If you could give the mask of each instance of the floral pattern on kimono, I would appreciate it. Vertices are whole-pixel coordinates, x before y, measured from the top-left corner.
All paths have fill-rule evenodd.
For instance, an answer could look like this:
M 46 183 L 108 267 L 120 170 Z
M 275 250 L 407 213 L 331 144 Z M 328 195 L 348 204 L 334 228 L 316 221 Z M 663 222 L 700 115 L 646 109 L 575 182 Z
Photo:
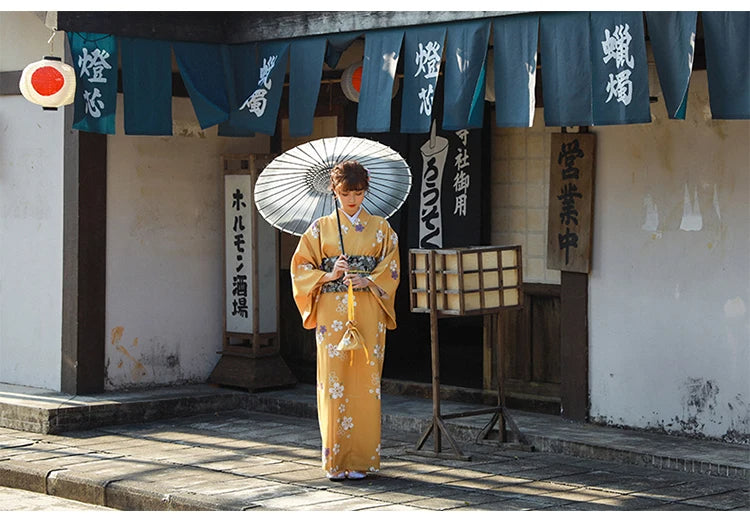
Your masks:
M 341 232 L 351 268 L 359 270 L 377 286 L 354 290 L 354 318 L 366 349 L 342 351 L 337 348 L 346 329 L 348 300 L 347 287 L 341 279 L 326 283 L 320 281 L 341 253 L 337 220 L 334 213 L 316 220 L 303 235 L 292 258 L 291 271 L 294 300 L 301 314 L 304 328 L 315 330 L 317 353 L 317 395 L 318 417 L 322 442 L 322 467 L 327 473 L 335 474 L 344 471 L 378 471 L 380 467 L 381 403 L 380 384 L 385 354 L 386 330 L 396 329 L 394 300 L 400 277 L 398 237 L 384 218 L 371 215 L 363 209 L 353 225 L 340 209 Z

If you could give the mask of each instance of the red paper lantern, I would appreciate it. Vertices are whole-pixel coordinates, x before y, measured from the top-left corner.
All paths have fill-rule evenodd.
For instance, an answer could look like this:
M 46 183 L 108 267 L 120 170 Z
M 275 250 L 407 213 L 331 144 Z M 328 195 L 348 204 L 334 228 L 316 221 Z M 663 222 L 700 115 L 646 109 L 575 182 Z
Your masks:
M 62 62 L 59 57 L 47 56 L 40 61 L 29 64 L 23 71 L 18 85 L 24 98 L 35 104 L 40 105 L 46 110 L 55 110 L 59 107 L 73 103 L 76 89 L 75 71 L 72 67 Z
M 354 102 L 359 102 L 359 98 L 362 78 L 363 63 L 361 61 L 351 65 L 344 70 L 341 79 L 341 87 L 347 99 Z M 399 87 L 399 79 L 397 76 L 394 80 L 392 94 L 392 98 L 395 97 Z

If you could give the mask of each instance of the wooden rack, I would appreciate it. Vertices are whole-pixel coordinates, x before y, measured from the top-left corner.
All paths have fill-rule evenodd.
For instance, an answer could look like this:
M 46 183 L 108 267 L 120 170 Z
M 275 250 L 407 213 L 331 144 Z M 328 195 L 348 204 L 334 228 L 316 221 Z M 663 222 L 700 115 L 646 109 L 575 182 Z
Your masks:
M 492 417 L 477 437 L 477 441 L 485 441 L 495 425 L 499 424 L 498 443 L 508 443 L 506 425 L 515 436 L 517 443 L 528 449 L 528 441 L 522 434 L 506 408 L 503 388 L 502 347 L 499 316 L 503 310 L 523 308 L 522 252 L 520 246 L 485 246 L 453 249 L 410 249 L 409 254 L 410 311 L 430 314 L 433 416 L 431 424 L 418 441 L 414 452 L 418 454 L 464 460 L 470 460 L 470 456 L 463 453 L 445 425 L 445 420 L 491 413 Z M 490 316 L 494 327 L 492 341 L 496 351 L 498 403 L 495 407 L 442 415 L 440 407 L 440 377 L 438 319 L 442 317 L 481 315 Z M 443 451 L 441 443 L 444 435 L 455 453 L 450 454 Z M 422 449 L 432 433 L 434 450 L 430 452 Z

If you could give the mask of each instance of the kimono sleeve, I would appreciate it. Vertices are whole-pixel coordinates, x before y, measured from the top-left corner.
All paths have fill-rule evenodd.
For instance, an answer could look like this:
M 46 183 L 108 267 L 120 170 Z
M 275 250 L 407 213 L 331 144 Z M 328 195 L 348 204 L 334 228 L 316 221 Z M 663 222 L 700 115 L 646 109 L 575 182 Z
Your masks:
M 317 324 L 317 304 L 325 271 L 319 269 L 322 261 L 318 224 L 316 220 L 302 236 L 291 260 L 290 269 L 292 284 L 293 297 L 302 317 L 304 329 L 314 329 Z
M 372 272 L 369 277 L 383 292 L 370 288 L 376 299 L 387 315 L 386 329 L 392 330 L 396 328 L 395 301 L 395 296 L 400 280 L 400 260 L 398 242 L 398 237 L 386 220 L 382 218 L 382 224 L 378 232 L 378 236 L 382 235 L 382 246 L 378 264 Z

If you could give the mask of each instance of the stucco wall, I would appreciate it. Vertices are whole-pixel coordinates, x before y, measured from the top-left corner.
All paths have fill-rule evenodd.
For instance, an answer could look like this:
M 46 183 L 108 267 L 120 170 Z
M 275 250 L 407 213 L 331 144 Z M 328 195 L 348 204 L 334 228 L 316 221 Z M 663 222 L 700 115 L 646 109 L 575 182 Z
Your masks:
M 60 386 L 62 306 L 62 188 L 64 111 L 44 111 L 18 95 L 0 96 L 0 382 L 58 390 Z M 19 70 L 50 52 L 47 40 L 52 34 L 34 14 L 1 12 L 0 17 L 0 71 Z M 13 39 L 20 35 L 35 35 L 42 46 L 31 43 L 20 45 Z M 58 35 L 52 44 L 62 43 L 62 35 Z
M 0 96 L 0 382 L 54 389 L 60 388 L 62 307 L 62 217 L 63 111 L 50 112 L 32 104 L 20 96 Z
M 268 137 L 247 138 L 218 138 L 216 128 L 200 130 L 188 99 L 173 99 L 174 137 L 142 137 L 125 135 L 122 126 L 122 96 L 118 97 L 117 134 L 108 138 L 107 235 L 106 389 L 205 381 L 219 358 L 216 352 L 221 349 L 223 324 L 223 181 L 219 157 L 223 153 L 268 152 Z
M 47 43 L 53 33 L 46 27 L 43 19 L 33 12 L 13 11 L 14 12 L 0 11 L 0 71 L 19 71 L 24 69 L 28 64 L 39 60 L 48 55 L 63 57 L 65 37 L 63 32 L 57 32 L 51 43 Z
M 529 128 L 506 128 L 492 127 L 492 182 L 491 189 L 492 215 L 491 242 L 495 245 L 522 245 L 524 282 L 560 284 L 560 271 L 547 268 L 547 244 L 550 154 L 550 137 L 553 132 L 559 132 L 559 128 L 545 127 L 542 108 L 536 110 L 533 126 Z M 491 122 L 495 121 L 494 111 Z
M 748 407 L 750 403 L 750 322 L 748 314 L 750 295 L 750 121 L 711 121 L 705 71 L 695 72 L 691 82 L 686 121 L 669 121 L 662 102 L 651 105 L 653 123 L 644 125 L 599 127 L 591 128 L 597 135 L 595 211 L 592 271 L 590 277 L 590 387 L 592 419 L 601 422 L 747 441 L 750 430 Z
M 706 71 L 696 71 L 692 78 L 686 121 L 668 120 L 662 99 L 651 105 L 653 123 L 641 125 L 590 127 L 597 137 L 593 254 L 589 288 L 589 380 L 592 421 L 743 441 L 749 441 L 750 363 L 750 121 L 711 121 Z M 537 108 L 533 127 L 526 129 L 493 128 L 492 187 L 492 242 L 501 244 L 520 243 L 524 251 L 524 281 L 559 283 L 559 272 L 546 269 L 546 240 L 550 134 L 560 129 L 544 127 L 543 108 Z M 660 95 L 654 76 L 651 94 Z

